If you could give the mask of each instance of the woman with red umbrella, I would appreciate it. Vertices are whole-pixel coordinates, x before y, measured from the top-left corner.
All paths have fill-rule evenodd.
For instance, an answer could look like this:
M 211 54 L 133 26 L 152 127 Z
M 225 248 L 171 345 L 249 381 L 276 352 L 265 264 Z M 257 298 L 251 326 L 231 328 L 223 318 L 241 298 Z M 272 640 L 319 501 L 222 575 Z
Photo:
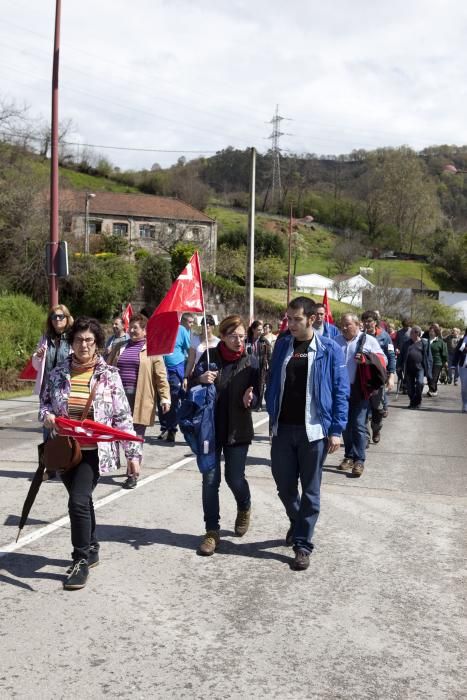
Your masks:
M 91 402 L 88 417 L 107 426 L 134 433 L 131 413 L 118 370 L 105 362 L 100 353 L 104 347 L 105 337 L 100 324 L 94 319 L 80 317 L 69 332 L 68 339 L 72 352 L 69 358 L 51 372 L 41 397 L 39 416 L 47 430 L 54 430 L 56 417 L 80 418 L 90 396 Z M 92 493 L 99 479 L 99 475 L 119 468 L 119 457 L 118 444 L 114 442 L 102 442 L 91 444 L 87 441 L 81 447 L 82 457 L 79 465 L 61 475 L 69 496 L 68 502 L 73 550 L 72 556 L 73 560 L 63 587 L 69 590 L 83 588 L 86 584 L 90 568 L 99 564 L 99 546 L 96 536 L 96 523 L 92 497 Z M 129 470 L 138 468 L 141 454 L 141 445 L 137 442 L 122 442 Z

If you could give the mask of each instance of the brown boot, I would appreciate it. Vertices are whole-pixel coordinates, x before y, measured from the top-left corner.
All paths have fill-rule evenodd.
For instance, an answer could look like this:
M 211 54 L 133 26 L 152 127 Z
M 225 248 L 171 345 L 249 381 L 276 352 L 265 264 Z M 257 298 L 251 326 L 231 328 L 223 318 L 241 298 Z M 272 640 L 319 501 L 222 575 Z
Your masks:
M 209 530 L 204 535 L 198 549 L 198 554 L 205 556 L 209 556 L 213 555 L 220 541 L 220 537 L 219 530 Z
M 236 536 L 242 537 L 248 531 L 250 522 L 251 508 L 247 510 L 238 510 L 234 528 Z

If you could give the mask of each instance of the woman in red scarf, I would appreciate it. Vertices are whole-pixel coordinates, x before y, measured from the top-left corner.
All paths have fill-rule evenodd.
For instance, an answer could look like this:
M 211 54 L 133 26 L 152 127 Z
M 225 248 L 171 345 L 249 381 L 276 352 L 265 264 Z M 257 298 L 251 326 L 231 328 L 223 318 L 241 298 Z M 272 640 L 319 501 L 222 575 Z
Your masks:
M 249 445 L 254 435 L 251 413 L 251 407 L 256 403 L 258 395 L 258 370 L 251 365 L 251 356 L 246 353 L 245 346 L 246 333 L 244 323 L 239 315 L 231 315 L 224 319 L 219 326 L 220 342 L 217 347 L 209 350 L 209 367 L 207 352 L 203 353 L 195 370 L 191 385 L 214 383 L 217 393 L 215 413 L 216 464 L 213 469 L 203 474 L 202 492 L 204 517 L 206 529 L 198 550 L 199 555 L 209 556 L 214 553 L 219 543 L 220 520 L 219 499 L 219 489 L 221 478 L 220 460 L 223 452 L 225 461 L 225 479 L 237 502 L 237 515 L 235 523 L 235 533 L 241 537 L 247 532 L 250 520 L 251 504 L 250 490 L 245 475 L 245 466 Z

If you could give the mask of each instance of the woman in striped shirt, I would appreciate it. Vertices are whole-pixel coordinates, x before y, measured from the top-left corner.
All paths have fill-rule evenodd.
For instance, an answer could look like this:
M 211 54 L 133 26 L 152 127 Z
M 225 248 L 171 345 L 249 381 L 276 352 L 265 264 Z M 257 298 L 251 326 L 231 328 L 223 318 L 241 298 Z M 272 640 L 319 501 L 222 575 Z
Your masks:
M 130 339 L 115 346 L 108 358 L 108 363 L 117 367 L 120 373 L 123 385 L 132 413 L 135 431 L 140 437 L 144 437 L 147 426 L 154 425 L 157 396 L 159 396 L 163 414 L 169 411 L 171 403 L 170 392 L 165 364 L 161 356 L 148 356 L 146 350 L 146 332 L 147 318 L 142 314 L 135 314 L 130 318 L 129 329 Z M 135 489 L 140 471 L 139 463 L 136 468 L 127 471 L 127 478 L 122 487 L 128 489 Z
M 106 425 L 134 433 L 131 412 L 118 371 L 106 364 L 101 355 L 105 340 L 104 332 L 96 320 L 83 317 L 76 320 L 68 335 L 68 341 L 72 349 L 72 355 L 52 371 L 41 398 L 39 417 L 46 428 L 53 431 L 56 415 L 80 419 L 89 397 L 93 395 L 88 417 Z M 89 569 L 99 563 L 99 545 L 96 535 L 96 524 L 92 496 L 100 474 L 119 468 L 119 452 L 117 443 L 101 443 L 81 446 L 82 460 L 77 466 L 61 475 L 69 496 L 68 502 L 73 550 L 73 562 L 63 587 L 70 590 L 82 588 L 86 585 Z M 141 451 L 140 442 L 122 442 L 129 470 L 138 468 Z

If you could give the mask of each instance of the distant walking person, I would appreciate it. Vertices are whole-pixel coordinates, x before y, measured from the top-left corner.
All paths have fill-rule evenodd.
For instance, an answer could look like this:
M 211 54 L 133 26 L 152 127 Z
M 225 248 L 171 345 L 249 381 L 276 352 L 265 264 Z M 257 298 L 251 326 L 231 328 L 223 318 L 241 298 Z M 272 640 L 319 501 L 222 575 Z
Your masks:
M 464 335 L 459 341 L 454 358 L 454 361 L 458 368 L 459 375 L 461 382 L 461 389 L 462 411 L 467 414 L 467 329 L 466 327 Z
M 363 391 L 360 379 L 359 365 L 369 364 L 372 354 L 378 357 L 385 368 L 385 357 L 376 338 L 361 331 L 359 317 L 353 314 L 345 314 L 341 320 L 341 329 L 342 335 L 336 337 L 335 341 L 343 349 L 350 387 L 348 422 L 343 434 L 345 450 L 344 458 L 337 469 L 344 471 L 351 468 L 353 477 L 360 477 L 364 470 L 366 455 L 367 434 L 366 429 L 367 417 L 370 403 Z
M 410 337 L 404 344 L 397 360 L 398 367 L 402 370 L 405 383 L 410 401 L 408 408 L 413 409 L 417 409 L 421 406 L 424 381 L 425 376 L 429 382 L 432 376 L 432 357 L 429 341 L 423 338 L 421 326 L 413 325 L 410 331 Z
M 272 353 L 272 347 L 269 342 L 265 337 L 263 333 L 263 322 L 255 319 L 248 329 L 246 347 L 247 353 L 252 356 L 252 364 L 258 368 L 259 374 L 259 397 L 257 410 L 261 410 L 270 360 Z
M 459 328 L 454 327 L 446 338 L 445 341 L 447 345 L 448 355 L 448 384 L 454 383 L 454 387 L 457 385 L 459 376 L 458 365 L 454 361 L 454 357 L 461 337 L 461 333 Z
M 341 434 L 347 422 L 349 385 L 342 351 L 333 340 L 316 334 L 313 327 L 316 316 L 316 306 L 310 298 L 298 297 L 290 302 L 287 311 L 289 333 L 276 341 L 266 393 L 266 404 L 272 428 L 271 466 L 279 497 L 284 505 L 290 523 L 286 538 L 286 544 L 294 547 L 295 557 L 291 564 L 292 569 L 298 571 L 307 569 L 313 546 L 312 538 L 320 510 L 320 489 L 323 465 L 327 454 L 335 452 L 339 447 Z M 298 489 L 299 479 L 301 484 L 301 496 Z
M 180 404 L 180 400 L 185 378 L 185 368 L 191 344 L 191 328 L 194 322 L 194 316 L 190 313 L 184 313 L 178 331 L 173 352 L 163 356 L 167 372 L 167 377 L 170 389 L 170 397 L 171 405 L 169 411 L 164 412 L 159 403 L 159 419 L 161 432 L 157 439 L 164 440 L 170 443 L 174 443 L 176 438 L 176 433 L 178 428 L 177 417 L 177 410 Z
M 328 322 L 324 320 L 326 315 L 326 307 L 320 304 L 317 304 L 316 309 L 316 318 L 313 326 L 317 335 L 333 338 L 341 334 L 339 330 L 335 325 Z
M 439 324 L 432 324 L 429 329 L 429 339 L 432 358 L 432 376 L 429 382 L 429 390 L 426 395 L 429 397 L 436 397 L 438 393 L 438 381 L 442 368 L 448 366 L 448 352 L 446 343 L 441 336 L 441 330 Z
M 104 357 L 107 358 L 110 354 L 114 346 L 119 343 L 129 339 L 129 334 L 125 330 L 123 320 L 120 316 L 116 316 L 113 320 L 112 327 L 113 331 L 113 335 L 110 336 L 106 342 L 104 353 Z
M 46 384 L 51 371 L 58 365 L 62 363 L 69 356 L 71 349 L 68 340 L 67 335 L 73 324 L 73 318 L 65 305 L 61 304 L 51 308 L 48 315 L 45 332 L 41 338 L 32 357 L 32 365 L 37 370 L 37 375 L 35 389 L 36 394 L 41 395 Z
M 170 392 L 164 363 L 161 356 L 147 356 L 146 333 L 147 318 L 142 314 L 136 314 L 131 317 L 129 325 L 130 339 L 115 345 L 108 359 L 108 363 L 117 367 L 119 371 L 132 414 L 135 432 L 139 436 L 144 438 L 147 427 L 154 425 L 156 398 L 160 403 L 162 412 L 167 412 L 170 408 Z M 121 488 L 131 489 L 135 488 L 140 474 L 141 460 L 132 462 L 131 470 L 127 470 L 127 477 Z

